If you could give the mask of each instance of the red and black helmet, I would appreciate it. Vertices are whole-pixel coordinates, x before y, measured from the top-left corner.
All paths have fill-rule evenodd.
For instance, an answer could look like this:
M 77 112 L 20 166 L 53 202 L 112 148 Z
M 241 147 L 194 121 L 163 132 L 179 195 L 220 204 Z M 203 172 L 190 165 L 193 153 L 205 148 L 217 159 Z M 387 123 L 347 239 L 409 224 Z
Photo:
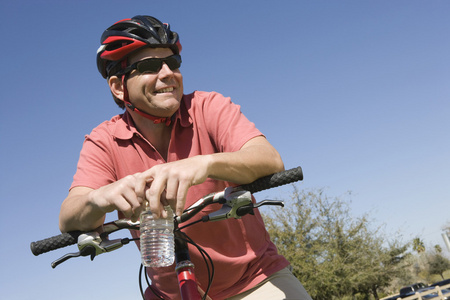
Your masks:
M 170 25 L 163 23 L 154 17 L 138 15 L 130 19 L 121 20 L 105 30 L 101 37 L 101 45 L 97 52 L 97 66 L 99 71 L 104 78 L 120 73 L 120 70 L 123 69 L 122 61 L 134 52 L 144 47 L 163 48 L 170 48 L 175 54 L 179 54 L 182 48 L 180 43 L 178 34 L 170 30 Z

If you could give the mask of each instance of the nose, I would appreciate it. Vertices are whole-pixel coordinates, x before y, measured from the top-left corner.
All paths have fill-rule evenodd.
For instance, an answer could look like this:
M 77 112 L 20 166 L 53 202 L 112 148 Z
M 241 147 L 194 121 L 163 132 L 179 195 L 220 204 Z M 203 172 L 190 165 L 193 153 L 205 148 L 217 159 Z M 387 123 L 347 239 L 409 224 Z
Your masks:
M 159 76 L 159 77 L 163 78 L 173 76 L 174 72 L 169 67 L 166 63 L 163 63 L 161 69 L 158 74 Z

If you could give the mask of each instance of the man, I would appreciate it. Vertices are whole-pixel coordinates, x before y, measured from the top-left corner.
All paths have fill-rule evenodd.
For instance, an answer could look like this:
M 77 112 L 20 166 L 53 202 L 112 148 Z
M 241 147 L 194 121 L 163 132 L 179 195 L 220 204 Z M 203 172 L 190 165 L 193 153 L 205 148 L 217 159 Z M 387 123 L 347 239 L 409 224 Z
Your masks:
M 183 95 L 183 79 L 179 69 L 181 62 L 180 53 L 181 49 L 178 34 L 170 30 L 169 26 L 150 16 L 137 16 L 115 23 L 103 33 L 97 56 L 97 65 L 102 76 L 106 78 L 115 101 L 126 112 L 101 124 L 86 137 L 71 188 L 61 207 L 60 228 L 63 232 L 74 230 L 91 230 L 103 224 L 106 214 L 117 210 L 120 217 L 136 220 L 147 204 L 155 217 L 165 217 L 164 206 L 170 204 L 178 215 L 199 198 L 209 193 L 222 190 L 228 185 L 249 183 L 263 176 L 284 170 L 283 163 L 278 153 L 255 127 L 230 100 L 217 93 L 197 92 L 187 95 Z M 265 229 L 260 215 L 257 211 L 254 216 L 246 216 L 239 220 L 212 223 L 207 225 L 199 224 L 184 231 L 201 246 L 206 247 L 214 261 L 216 272 L 214 283 L 209 294 L 212 299 L 225 299 L 242 293 L 253 294 L 271 285 L 270 280 L 277 277 L 294 281 L 286 290 L 269 287 L 273 292 L 299 299 L 310 299 L 300 284 L 291 273 L 285 274 L 288 263 L 285 258 L 278 254 Z M 179 297 L 173 266 L 168 268 L 149 269 L 148 272 L 156 289 L 171 299 Z M 206 274 L 200 255 L 193 250 L 192 259 L 196 265 L 197 275 L 201 288 L 206 289 Z

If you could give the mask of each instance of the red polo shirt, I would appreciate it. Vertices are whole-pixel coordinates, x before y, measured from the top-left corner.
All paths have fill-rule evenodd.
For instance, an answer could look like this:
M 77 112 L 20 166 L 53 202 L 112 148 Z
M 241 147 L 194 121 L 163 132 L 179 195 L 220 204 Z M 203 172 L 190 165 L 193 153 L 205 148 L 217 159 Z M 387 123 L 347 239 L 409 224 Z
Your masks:
M 255 216 L 248 215 L 239 220 L 231 219 L 224 221 L 197 224 L 184 230 L 192 239 L 206 250 L 213 260 L 216 272 L 209 295 L 214 299 L 223 299 L 247 290 L 289 264 L 284 257 L 278 254 L 276 248 L 269 238 L 259 212 L 255 211 Z M 248 140 L 263 134 L 240 112 L 240 106 L 233 104 L 230 99 L 213 92 L 196 92 L 183 96 L 180 107 L 175 117 L 168 154 L 168 162 L 199 155 L 238 151 Z M 80 156 L 76 173 L 71 187 L 82 186 L 96 189 L 132 174 L 145 171 L 155 165 L 166 162 L 150 143 L 137 131 L 130 115 L 127 112 L 101 124 L 86 136 Z M 149 270 L 149 275 L 155 287 L 172 299 L 179 298 L 177 280 L 173 267 Z M 212 192 L 220 191 L 231 184 L 227 182 L 208 179 L 204 183 L 190 188 L 187 195 L 186 208 L 200 198 Z M 196 275 L 201 287 L 206 290 L 207 276 L 204 262 L 197 250 L 190 247 L 191 257 L 196 267 Z M 219 206 L 207 208 L 199 217 L 219 208 Z

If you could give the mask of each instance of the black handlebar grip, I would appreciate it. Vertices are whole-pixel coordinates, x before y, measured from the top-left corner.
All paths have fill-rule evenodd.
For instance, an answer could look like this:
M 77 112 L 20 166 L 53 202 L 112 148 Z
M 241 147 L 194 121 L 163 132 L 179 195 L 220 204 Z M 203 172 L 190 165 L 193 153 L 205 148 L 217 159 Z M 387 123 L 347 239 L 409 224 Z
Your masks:
M 243 189 L 254 193 L 268 189 L 291 183 L 298 181 L 303 180 L 303 175 L 301 167 L 297 167 L 289 170 L 287 170 L 277 173 L 263 177 L 251 183 L 239 186 Z
M 53 250 L 54 250 L 78 243 L 77 242 L 78 236 L 83 232 L 79 231 L 73 231 L 71 232 L 65 233 L 38 241 L 30 243 L 31 252 L 36 256 Z

